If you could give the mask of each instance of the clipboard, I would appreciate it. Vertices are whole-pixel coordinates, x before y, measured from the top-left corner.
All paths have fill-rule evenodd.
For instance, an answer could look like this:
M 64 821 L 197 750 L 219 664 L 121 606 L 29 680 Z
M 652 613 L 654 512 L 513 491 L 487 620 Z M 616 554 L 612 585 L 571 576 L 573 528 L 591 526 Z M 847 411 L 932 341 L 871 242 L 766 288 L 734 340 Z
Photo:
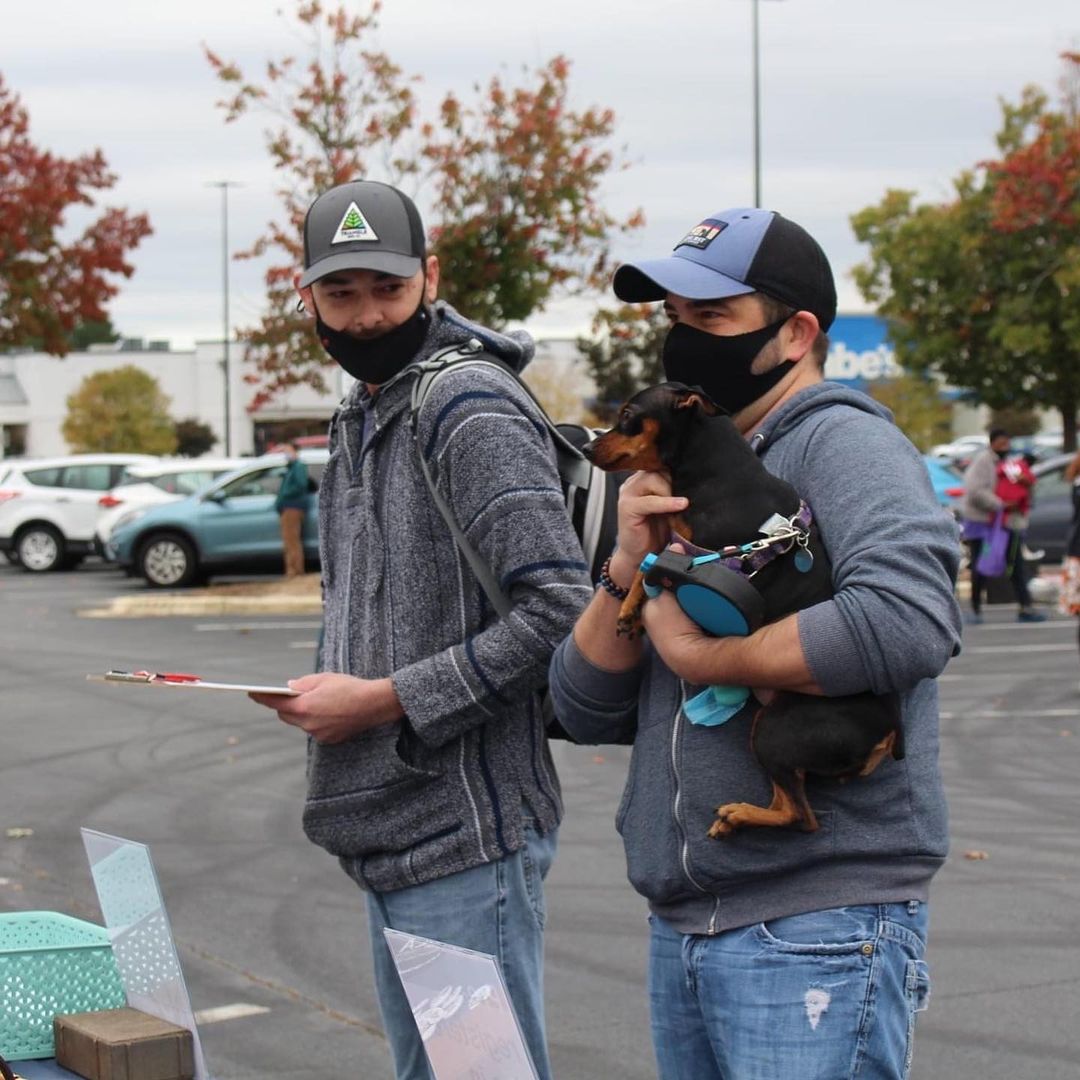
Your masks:
M 86 681 L 128 685 L 152 686 L 179 689 L 198 689 L 250 693 L 254 692 L 288 697 L 299 696 L 300 692 L 285 686 L 273 686 L 206 681 L 194 674 L 173 672 L 158 673 L 141 670 L 132 672 L 115 670 L 110 670 L 103 674 L 86 674 Z

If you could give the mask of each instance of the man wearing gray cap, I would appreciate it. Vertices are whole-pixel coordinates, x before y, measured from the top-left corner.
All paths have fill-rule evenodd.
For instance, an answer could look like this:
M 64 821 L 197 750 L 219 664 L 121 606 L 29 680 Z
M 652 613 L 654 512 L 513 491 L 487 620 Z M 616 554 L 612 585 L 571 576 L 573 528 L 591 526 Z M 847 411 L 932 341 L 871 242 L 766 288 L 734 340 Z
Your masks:
M 410 400 L 415 362 L 471 340 L 518 371 L 532 356 L 533 344 L 526 334 L 499 334 L 468 321 L 438 299 L 439 261 L 427 253 L 420 215 L 405 194 L 385 184 L 357 180 L 326 191 L 310 207 L 304 225 L 304 270 L 296 277 L 300 296 L 329 355 L 357 381 L 330 422 L 330 457 L 320 488 L 319 516 L 324 595 L 323 672 L 290 681 L 299 697 L 256 697 L 310 736 L 304 828 L 310 839 L 338 857 L 347 874 L 366 892 L 378 997 L 398 1079 L 427 1080 L 429 1072 L 422 1042 L 381 930 L 391 928 L 497 956 L 538 1076 L 550 1077 L 544 1030 L 542 963 L 544 910 L 543 881 L 552 860 L 563 806 L 537 700 L 550 656 L 592 594 L 586 564 L 566 511 L 550 438 L 534 404 L 510 374 L 482 364 L 449 371 L 434 383 L 411 429 Z M 430 495 L 420 464 L 421 452 L 460 528 L 509 596 L 512 612 L 501 620 L 472 574 Z
M 800 226 L 771 211 L 739 208 L 716 213 L 693 227 L 666 257 L 619 267 L 614 292 L 625 302 L 661 302 L 672 324 L 662 354 L 667 378 L 700 387 L 728 412 L 770 471 L 792 484 L 809 505 L 832 563 L 835 597 L 741 637 L 709 637 L 689 620 L 668 590 L 644 605 L 647 644 L 615 634 L 620 602 L 644 556 L 670 542 L 669 516 L 686 508 L 660 473 L 635 473 L 620 492 L 618 538 L 602 587 L 552 659 L 550 692 L 561 723 L 581 742 L 635 742 L 619 822 L 631 881 L 649 903 L 651 932 L 649 986 L 654 1044 L 661 1080 L 837 1080 L 848 1077 L 900 1080 L 909 1068 L 915 1013 L 926 1004 L 929 985 L 924 956 L 928 884 L 947 853 L 946 809 L 937 761 L 937 676 L 960 645 L 960 618 L 953 591 L 959 554 L 955 525 L 937 507 L 921 457 L 870 398 L 822 379 L 836 297 L 831 269 L 819 245 Z M 827 695 L 896 693 L 901 705 L 906 755 L 844 785 L 806 779 L 818 831 L 748 827 L 710 838 L 718 803 L 770 804 L 771 784 L 750 750 L 755 698 L 723 723 L 685 711 L 686 702 L 711 685 L 750 687 L 764 700 L 776 689 Z

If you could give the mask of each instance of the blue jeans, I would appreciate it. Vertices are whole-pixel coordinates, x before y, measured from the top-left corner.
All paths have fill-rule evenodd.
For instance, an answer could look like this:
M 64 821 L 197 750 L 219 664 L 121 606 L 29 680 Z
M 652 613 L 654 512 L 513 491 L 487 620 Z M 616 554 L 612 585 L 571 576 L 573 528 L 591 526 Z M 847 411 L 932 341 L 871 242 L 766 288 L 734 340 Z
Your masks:
M 661 918 L 652 915 L 649 985 L 653 1038 L 660 1080 L 873 1080 L 900 1080 L 910 1074 L 915 1014 L 925 1008 L 930 988 L 924 956 L 927 918 L 924 904 L 915 902 L 845 907 L 781 918 L 709 936 L 680 934 Z
M 543 933 L 545 917 L 543 882 L 554 858 L 557 844 L 557 829 L 542 836 L 528 828 L 525 848 L 503 859 L 421 885 L 390 892 L 368 893 L 369 926 L 380 1009 L 393 1057 L 396 1080 L 430 1080 L 431 1075 L 418 1030 L 382 931 L 386 927 L 493 955 L 498 960 L 506 986 L 532 1060 L 540 1080 L 550 1080 L 551 1073 L 546 1044 L 543 999 Z

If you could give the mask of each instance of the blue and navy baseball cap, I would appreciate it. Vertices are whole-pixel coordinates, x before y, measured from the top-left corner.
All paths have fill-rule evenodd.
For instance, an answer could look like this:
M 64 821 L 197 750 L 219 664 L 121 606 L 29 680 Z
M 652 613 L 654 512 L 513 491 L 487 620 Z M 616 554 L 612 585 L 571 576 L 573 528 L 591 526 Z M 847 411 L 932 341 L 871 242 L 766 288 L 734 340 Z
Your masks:
M 735 208 L 713 214 L 691 229 L 675 246 L 670 257 L 624 264 L 616 270 L 612 283 L 617 298 L 632 303 L 664 300 L 668 293 L 694 300 L 720 299 L 759 291 L 793 308 L 814 313 L 822 329 L 826 331 L 835 319 L 837 302 L 835 285 L 830 265 L 821 247 L 802 227 L 775 212 L 753 208 Z

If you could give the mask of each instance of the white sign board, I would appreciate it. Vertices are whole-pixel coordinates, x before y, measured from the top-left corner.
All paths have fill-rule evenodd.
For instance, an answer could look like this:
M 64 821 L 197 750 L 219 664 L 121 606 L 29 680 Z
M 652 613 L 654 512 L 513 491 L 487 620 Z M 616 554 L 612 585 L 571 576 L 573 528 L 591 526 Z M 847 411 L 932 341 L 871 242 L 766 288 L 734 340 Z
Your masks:
M 383 930 L 422 1039 L 435 1080 L 538 1080 L 495 958 L 489 955 L 389 929 Z

